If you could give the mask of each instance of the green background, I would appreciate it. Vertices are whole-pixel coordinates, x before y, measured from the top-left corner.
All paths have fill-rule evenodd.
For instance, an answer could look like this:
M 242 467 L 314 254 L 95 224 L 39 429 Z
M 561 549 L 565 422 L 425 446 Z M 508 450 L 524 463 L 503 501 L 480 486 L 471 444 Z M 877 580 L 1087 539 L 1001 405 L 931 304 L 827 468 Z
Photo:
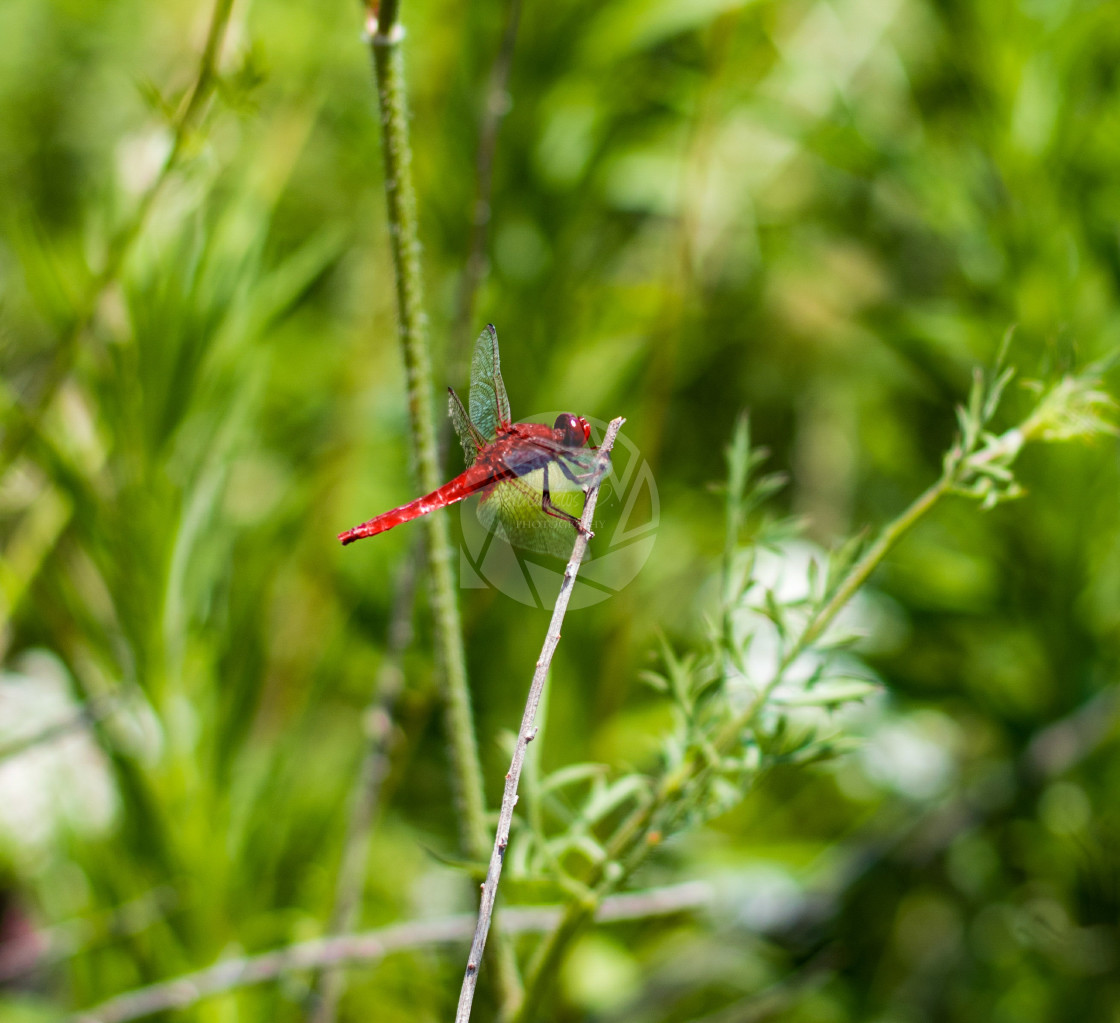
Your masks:
M 195 77 L 211 11 L 195 3 L 5 0 L 0 12 L 0 257 L 2 656 L 0 748 L 66 714 L 66 699 L 114 708 L 97 729 L 0 759 L 0 957 L 33 953 L 0 987 L 0 1019 L 45 1019 L 215 961 L 320 935 L 328 918 L 369 691 L 384 655 L 398 572 L 419 530 L 410 526 L 342 550 L 335 533 L 414 496 L 374 93 L 358 5 L 305 0 L 235 5 L 215 92 L 118 273 L 96 276 L 167 152 L 169 121 Z M 480 118 L 506 12 L 502 5 L 405 1 L 402 12 L 436 409 L 445 383 L 465 392 L 469 346 L 484 322 L 497 324 L 514 417 L 561 407 L 604 420 L 617 415 L 656 477 L 661 521 L 651 561 L 617 596 L 569 618 L 553 669 L 541 765 L 600 760 L 617 772 L 650 765 L 669 714 L 641 679 L 663 635 L 682 648 L 699 642 L 714 611 L 723 538 L 724 451 L 740 410 L 789 482 L 772 509 L 803 518 L 806 540 L 826 546 L 890 520 L 937 476 L 975 365 L 989 364 L 1011 325 L 1010 360 L 1026 378 L 1060 374 L 1116 349 L 1120 333 L 1120 13 L 1110 3 L 655 0 L 524 4 L 493 164 L 487 273 L 471 310 L 462 310 Z M 986 512 L 961 500 L 936 509 L 875 575 L 862 617 L 884 695 L 842 729 L 866 740 L 839 761 L 774 772 L 733 811 L 668 843 L 634 879 L 637 887 L 703 878 L 719 896 L 695 913 L 600 928 L 581 939 L 562 966 L 549 1020 L 1015 1021 L 1120 1020 L 1120 758 L 1113 687 L 1120 644 L 1120 529 L 1117 446 L 1105 442 L 1027 449 L 1018 468 L 1027 497 Z M 445 863 L 458 855 L 426 604 L 420 599 L 361 914 L 364 927 L 473 908 L 472 883 Z M 469 674 L 489 801 L 495 806 L 547 617 L 492 590 L 461 591 Z M 352 974 L 342 1018 L 450 1019 L 466 952 L 459 945 L 404 953 Z M 302 1018 L 307 977 L 291 978 L 202 1003 L 185 1014 L 211 1020 Z M 508 901 L 557 901 L 558 891 L 512 877 Z M 1031 396 L 1013 384 L 1000 422 L 1011 426 Z

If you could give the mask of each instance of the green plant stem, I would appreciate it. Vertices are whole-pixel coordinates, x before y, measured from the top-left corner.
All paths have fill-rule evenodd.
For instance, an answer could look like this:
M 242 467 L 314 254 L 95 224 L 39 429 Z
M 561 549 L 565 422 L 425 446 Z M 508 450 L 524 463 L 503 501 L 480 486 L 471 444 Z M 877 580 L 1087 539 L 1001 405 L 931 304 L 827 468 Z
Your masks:
M 542 1005 L 568 946 L 583 929 L 594 920 L 603 901 L 634 872 L 648 853 L 658 842 L 651 840 L 653 832 L 651 825 L 659 809 L 669 804 L 681 785 L 684 775 L 678 771 L 662 779 L 653 798 L 640 806 L 621 824 L 607 847 L 603 862 L 595 867 L 587 881 L 585 894 L 569 903 L 560 921 L 538 948 L 528 969 L 523 1000 L 514 1014 L 506 1017 L 510 1023 L 531 1023 L 539 1017 Z
M 372 36 L 372 49 L 380 104 L 388 221 L 396 280 L 400 340 L 406 374 L 408 403 L 415 468 L 421 492 L 435 491 L 441 483 L 430 399 L 431 375 L 422 292 L 416 200 L 411 177 L 411 160 L 399 26 L 392 26 L 385 35 L 380 28 Z M 468 692 L 459 611 L 453 588 L 450 542 L 445 515 L 425 516 L 430 597 L 443 679 L 443 694 L 464 849 L 470 858 L 485 857 L 487 849 L 483 788 Z
M 415 543 L 410 557 L 401 566 L 394 586 L 393 612 L 386 640 L 386 653 L 375 678 L 370 699 L 364 714 L 366 745 L 360 769 L 353 780 L 346 832 L 336 882 L 334 903 L 326 931 L 327 938 L 351 932 L 358 921 L 375 818 L 378 813 L 383 784 L 389 770 L 395 706 L 405 680 L 401 662 L 406 649 L 412 641 L 412 623 L 417 569 L 421 562 L 420 544 Z M 345 982 L 345 973 L 339 969 L 329 969 L 313 979 L 311 1005 L 307 1018 L 310 1023 L 334 1023 Z
M 946 473 L 913 502 L 903 513 L 885 527 L 875 541 L 850 569 L 825 606 L 814 615 L 789 651 L 783 657 L 776 677 L 780 677 L 799 655 L 821 636 L 840 611 L 863 585 L 889 552 L 920 518 L 930 511 L 935 504 L 951 490 L 952 477 Z
M 431 375 L 423 300 L 417 208 L 412 179 L 403 57 L 400 44 L 404 33 L 396 20 L 399 8 L 395 0 L 388 0 L 381 8 L 379 22 L 371 10 L 368 25 L 381 117 L 387 211 L 396 282 L 400 340 L 406 375 L 413 453 L 420 492 L 431 492 L 441 484 L 431 404 Z M 430 601 L 438 650 L 452 780 L 457 804 L 462 845 L 467 858 L 478 862 L 487 859 L 489 843 L 485 812 L 485 797 L 467 682 L 461 624 L 451 571 L 452 552 L 445 515 L 425 516 Z M 496 979 L 503 1004 L 520 1001 L 520 985 L 511 946 L 499 940 L 496 959 Z
M 97 279 L 99 291 L 115 277 L 172 171 L 177 167 L 190 136 L 210 96 L 215 79 L 218 56 L 232 10 L 233 0 L 216 0 L 194 84 L 175 120 L 171 146 L 156 179 L 142 198 L 134 215 L 112 242 L 104 268 Z
M 600 900 L 630 877 L 657 843 L 656 831 L 668 829 L 673 816 L 659 829 L 659 817 L 678 800 L 683 789 L 712 769 L 711 759 L 696 757 L 662 778 L 651 800 L 638 808 L 622 823 L 608 847 L 606 861 L 616 866 L 612 873 L 599 866 L 587 885 L 595 891 L 594 897 L 570 904 L 562 920 L 536 953 L 526 977 L 524 1001 L 511 1023 L 527 1023 L 535 1018 L 568 945 L 593 918 Z M 748 707 L 722 730 L 713 747 L 720 754 L 735 746 L 744 729 L 749 728 L 788 668 L 823 632 L 905 533 L 953 488 L 962 460 L 955 460 L 943 475 L 882 531 L 860 559 L 852 566 L 828 602 L 810 620 L 805 629 L 783 657 L 773 679 L 759 691 Z
M 47 369 L 39 396 L 17 424 L 9 429 L 0 444 L 0 477 L 27 442 L 73 367 L 80 340 L 93 319 L 103 292 L 118 276 L 157 199 L 180 160 L 189 136 L 213 90 L 218 56 L 231 14 L 233 0 L 216 0 L 194 83 L 174 121 L 170 148 L 153 183 L 141 197 L 132 215 L 110 240 L 102 267 L 93 277 L 84 296 L 77 304 L 64 330 L 55 355 Z
M 507 90 L 523 0 L 507 0 L 506 19 L 498 52 L 492 66 L 483 103 L 475 168 L 476 178 L 467 255 L 461 283 L 452 342 L 457 353 L 464 351 L 464 346 L 474 339 L 474 332 L 471 328 L 476 296 L 486 271 L 486 246 L 488 229 L 491 219 L 491 200 L 493 188 L 493 165 L 500 125 L 509 105 Z
M 658 808 L 666 803 L 675 791 L 679 776 L 678 772 L 662 779 L 655 796 L 635 809 L 618 828 L 607 847 L 603 862 L 595 867 L 587 882 L 585 895 L 569 903 L 559 923 L 538 948 L 529 967 L 523 1001 L 508 1023 L 530 1023 L 535 1020 L 568 945 L 595 917 L 602 902 L 611 890 L 624 882 L 641 859 L 633 854 L 639 849 L 642 857 L 651 845 L 648 838 L 650 823 Z M 618 865 L 622 859 L 628 860 L 632 867 L 609 872 L 607 865 Z
M 597 900 L 580 899 L 569 904 L 559 924 L 552 930 L 534 955 L 526 980 L 524 998 L 516 1014 L 511 1017 L 509 1023 L 529 1023 L 540 1018 L 540 1007 L 551 983 L 556 976 L 565 952 L 572 941 L 594 918 Z

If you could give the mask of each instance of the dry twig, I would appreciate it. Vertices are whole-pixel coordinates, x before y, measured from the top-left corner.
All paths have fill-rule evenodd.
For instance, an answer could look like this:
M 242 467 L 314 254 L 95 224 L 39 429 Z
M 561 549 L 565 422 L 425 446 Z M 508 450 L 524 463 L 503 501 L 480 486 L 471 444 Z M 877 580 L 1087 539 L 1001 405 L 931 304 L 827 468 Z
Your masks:
M 517 788 L 528 744 L 536 735 L 534 723 L 543 692 L 546 677 L 560 639 L 560 627 L 564 619 L 576 576 L 587 547 L 599 489 L 598 484 L 589 492 L 571 556 L 565 570 L 563 580 L 539 659 L 536 664 L 511 765 L 505 781 L 505 787 L 494 844 L 485 881 L 483 885 L 478 920 L 467 963 L 456 1016 L 456 1023 L 465 1023 L 469 1018 L 482 957 L 493 914 L 501 871 L 508 842 L 513 813 L 517 800 Z M 601 447 L 603 454 L 609 454 L 620 429 L 625 420 L 621 417 L 611 420 Z
M 311 940 L 257 955 L 227 960 L 172 980 L 127 992 L 72 1016 L 71 1023 L 123 1023 L 164 1011 L 189 1007 L 208 997 L 274 979 L 297 970 L 334 967 L 354 962 L 374 962 L 394 952 L 436 944 L 459 943 L 471 935 L 477 923 L 474 914 L 460 914 L 424 921 L 415 921 L 357 934 Z M 694 881 L 604 899 L 596 918 L 602 922 L 623 921 L 671 915 L 712 905 L 714 897 L 710 884 Z M 548 932 L 558 924 L 562 911 L 559 907 L 513 907 L 503 911 L 503 930 L 507 934 Z
M 401 659 L 412 638 L 412 617 L 417 569 L 423 553 L 414 545 L 411 555 L 401 566 L 394 589 L 393 613 L 388 632 L 385 657 L 377 673 L 371 698 L 363 716 L 366 745 L 361 766 L 353 784 L 345 839 L 336 882 L 335 900 L 326 935 L 332 937 L 352 931 L 356 922 L 364 885 L 371 835 L 385 777 L 388 773 L 395 706 L 404 682 Z M 323 975 L 308 1016 L 311 1023 L 334 1023 L 344 980 L 341 970 L 326 970 Z

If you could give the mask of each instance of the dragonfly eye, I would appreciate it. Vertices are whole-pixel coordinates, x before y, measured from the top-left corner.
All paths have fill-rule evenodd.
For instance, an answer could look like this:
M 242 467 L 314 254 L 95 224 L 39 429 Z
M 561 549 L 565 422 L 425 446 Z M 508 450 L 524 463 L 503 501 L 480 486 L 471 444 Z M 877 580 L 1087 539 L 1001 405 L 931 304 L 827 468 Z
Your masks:
M 582 446 L 589 442 L 590 436 L 590 426 L 585 419 L 566 412 L 557 417 L 553 428 L 561 434 L 564 443 L 574 446 Z

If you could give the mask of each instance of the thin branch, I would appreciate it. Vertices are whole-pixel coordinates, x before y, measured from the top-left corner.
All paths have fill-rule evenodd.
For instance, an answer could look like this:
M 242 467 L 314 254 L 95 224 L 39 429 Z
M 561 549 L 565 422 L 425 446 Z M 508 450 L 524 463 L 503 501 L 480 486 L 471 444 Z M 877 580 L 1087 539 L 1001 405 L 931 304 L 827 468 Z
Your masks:
M 72 369 L 79 342 L 94 317 L 103 292 L 117 277 L 160 194 L 179 163 L 191 132 L 198 121 L 213 90 L 218 58 L 231 13 L 233 0 L 215 0 L 204 46 L 195 80 L 173 123 L 171 145 L 154 181 L 140 199 L 132 215 L 109 242 L 104 263 L 91 282 L 87 294 L 76 309 L 47 371 L 38 397 L 16 425 L 9 429 L 0 444 L 0 477 L 4 474 L 32 434 Z
M 1102 690 L 1064 717 L 1050 723 L 1036 731 L 1013 761 L 1019 797 L 1033 798 L 1049 783 L 1075 769 L 1093 756 L 1114 735 L 1120 711 L 1120 696 L 1114 686 Z M 934 805 L 914 825 L 908 825 L 892 844 L 903 850 L 909 862 L 925 862 L 945 852 L 959 835 L 985 826 L 998 810 L 960 794 Z M 880 848 L 889 849 L 891 844 L 878 835 L 875 840 Z
M 477 292 L 486 270 L 486 242 L 492 212 L 491 203 L 494 158 L 500 124 L 509 107 L 508 84 L 523 0 L 509 0 L 504 31 L 490 74 L 483 106 L 476 160 L 476 189 L 472 212 L 467 257 L 460 288 L 457 314 L 452 337 L 458 351 L 472 338 L 471 325 Z
M 712 904 L 714 900 L 714 890 L 709 883 L 701 881 L 690 881 L 672 885 L 617 895 L 603 901 L 596 916 L 599 923 L 618 922 L 670 915 Z M 523 908 L 514 907 L 504 911 L 503 921 L 512 916 L 511 931 L 523 929 L 516 927 L 518 921 L 535 919 L 523 913 Z M 556 922 L 559 914 L 549 910 L 549 921 Z M 543 912 L 539 919 L 543 923 Z
M 1116 723 L 1117 714 L 1120 709 L 1120 694 L 1114 686 L 1103 690 L 1074 712 L 1044 728 L 1033 737 L 1023 755 L 1021 765 L 1022 771 L 1038 778 L 1047 779 L 1068 771 L 1095 752 L 1110 734 Z
M 16 738 L 0 747 L 0 762 L 20 755 L 38 746 L 49 743 L 72 732 L 96 723 L 106 717 L 115 707 L 118 701 L 117 696 L 109 696 L 83 705 L 64 719 L 51 724 L 30 735 Z
M 366 26 L 371 47 L 379 102 L 388 222 L 396 282 L 399 338 L 405 367 L 414 462 L 420 492 L 433 492 L 441 482 L 431 400 L 431 374 L 423 300 L 417 208 L 412 178 L 405 81 L 397 0 L 384 0 L 379 13 L 375 6 L 369 6 Z M 439 658 L 445 721 L 462 844 L 467 858 L 481 861 L 485 856 L 488 843 L 484 789 L 473 723 L 459 610 L 454 590 L 451 567 L 452 551 L 445 515 L 426 516 L 429 597 Z M 521 987 L 512 948 L 502 943 L 495 973 L 503 1005 L 520 1001 Z
M 943 497 L 952 489 L 952 479 L 946 474 L 924 492 L 900 515 L 884 528 L 877 539 L 850 569 L 825 606 L 814 615 L 793 646 L 783 658 L 776 676 L 779 680 L 800 654 L 821 636 L 837 615 L 863 585 L 874 570 L 907 532 Z
M 988 438 L 982 447 L 964 449 L 964 439 L 958 439 L 946 458 L 941 476 L 880 532 L 875 541 L 849 569 L 826 604 L 814 614 L 797 638 L 785 652 L 773 677 L 757 693 L 748 707 L 725 727 L 716 744 L 717 750 L 724 750 L 732 746 L 755 718 L 798 657 L 820 638 L 839 613 L 907 532 L 945 497 L 954 493 L 971 475 L 989 465 L 1014 458 L 1022 448 L 1025 438 L 1023 428 L 1014 428 L 999 436 Z M 978 431 L 975 443 L 981 439 Z
M 849 894 L 856 885 L 864 885 L 885 862 L 910 871 L 915 864 L 927 864 L 943 855 L 962 834 L 978 834 L 1007 811 L 1004 802 L 982 802 L 970 797 L 967 784 L 955 795 L 931 800 L 915 814 L 908 814 L 884 832 L 882 815 L 877 815 L 836 848 L 833 866 L 824 882 L 805 891 L 800 912 L 782 924 L 782 933 L 804 936 L 830 930 L 828 922 L 849 902 Z M 1120 712 L 1120 700 L 1113 686 L 1096 694 L 1068 715 L 1041 728 L 1026 742 L 1013 762 L 1018 805 L 1032 801 L 1046 785 L 1090 759 L 1113 734 Z
M 750 705 L 722 733 L 716 749 L 725 749 L 734 744 L 743 729 L 750 726 L 760 710 L 784 678 L 786 672 L 803 652 L 821 637 L 837 616 L 906 533 L 945 497 L 951 495 L 973 474 L 987 465 L 1014 458 L 1022 448 L 1025 437 L 1023 428 L 1014 428 L 999 436 L 990 438 L 980 449 L 963 449 L 963 439 L 958 439 L 946 458 L 941 476 L 881 531 L 875 541 L 849 569 L 826 604 L 813 615 L 795 641 L 785 652 L 772 679 L 758 691 Z
M 429 921 L 416 921 L 357 935 L 319 939 L 301 943 L 258 955 L 221 961 L 213 966 L 169 981 L 125 993 L 72 1017 L 72 1023 L 120 1023 L 167 1010 L 187 1007 L 207 997 L 273 979 L 293 971 L 339 965 L 349 962 L 378 960 L 393 952 L 408 948 L 462 940 L 468 930 L 466 914 Z
M 556 975 L 556 968 L 569 944 L 573 939 L 595 916 L 598 905 L 593 897 L 569 902 L 560 920 L 542 943 L 538 946 L 527 974 L 524 997 L 521 1004 L 511 1018 L 516 1023 L 522 1023 L 539 1018 L 538 1010 L 547 988 Z M 597 868 L 598 881 L 602 879 L 601 869 Z M 506 917 L 503 913 L 503 926 Z
M 17 929 L 13 935 L 0 942 L 0 987 L 32 975 L 38 976 L 47 970 L 80 954 L 102 947 L 109 941 L 142 933 L 154 924 L 165 921 L 169 912 L 178 905 L 179 894 L 170 886 L 159 886 L 111 909 L 24 931 Z
M 218 56 L 232 10 L 233 0 L 216 0 L 195 81 L 175 120 L 171 146 L 156 179 L 142 198 L 132 219 L 113 240 L 105 266 L 98 278 L 98 293 L 115 277 L 142 227 L 154 203 L 180 159 L 194 127 L 201 115 L 215 83 Z
M 793 1003 L 795 999 L 826 984 L 836 971 L 838 956 L 835 948 L 826 948 L 771 985 L 753 993 L 713 1013 L 693 1019 L 692 1023 L 756 1023 L 779 1018 Z
M 721 755 L 735 747 L 746 729 L 750 728 L 774 691 L 785 677 L 785 672 L 812 643 L 821 636 L 840 611 L 907 532 L 945 496 L 952 491 L 953 475 L 948 468 L 943 475 L 882 530 L 878 538 L 849 570 L 831 598 L 810 620 L 805 628 L 783 656 L 772 678 L 760 688 L 746 708 L 727 723 L 714 740 L 713 749 Z M 710 758 L 685 762 L 676 773 L 663 777 L 653 800 L 639 809 L 623 827 L 624 837 L 617 850 L 619 856 L 629 855 L 631 860 L 619 878 L 619 883 L 633 872 L 652 846 L 646 839 L 652 830 L 664 830 L 655 822 L 658 814 L 677 799 L 684 786 L 714 769 Z
M 401 564 L 394 590 L 393 613 L 388 632 L 385 655 L 374 682 L 372 695 L 363 717 L 367 741 L 362 763 L 354 782 L 342 855 L 336 882 L 335 900 L 326 934 L 331 937 L 352 931 L 357 919 L 367 867 L 373 823 L 388 770 L 395 706 L 404 681 L 401 659 L 412 639 L 412 616 L 415 593 L 416 571 L 422 552 L 414 547 L 412 555 Z M 324 974 L 308 1018 L 313 1023 L 333 1023 L 345 978 L 341 970 L 328 970 Z
M 561 636 L 560 630 L 582 559 L 585 555 L 599 490 L 598 484 L 589 492 L 571 556 L 568 562 L 541 653 L 534 671 L 510 768 L 506 775 L 504 793 L 486 879 L 483 885 L 478 919 L 467 963 L 456 1016 L 456 1023 L 465 1023 L 469 1020 L 480 966 L 495 905 L 499 882 L 517 798 L 517 788 L 528 744 L 536 735 L 534 722 L 550 666 Z M 624 420 L 620 417 L 611 421 L 600 449 L 603 454 L 609 454 Z
M 171 980 L 130 991 L 71 1016 L 71 1023 L 122 1023 L 164 1011 L 187 1008 L 213 996 L 278 978 L 294 971 L 375 962 L 395 952 L 438 944 L 458 943 L 470 937 L 476 926 L 475 914 L 462 914 L 425 921 L 415 921 L 357 934 L 311 940 L 261 954 L 222 961 L 210 967 Z M 713 904 L 715 896 L 711 885 L 696 881 L 617 896 L 604 901 L 598 917 L 604 923 L 654 918 L 700 909 Z M 503 930 L 509 934 L 546 932 L 557 925 L 562 912 L 559 907 L 511 907 L 503 911 Z

